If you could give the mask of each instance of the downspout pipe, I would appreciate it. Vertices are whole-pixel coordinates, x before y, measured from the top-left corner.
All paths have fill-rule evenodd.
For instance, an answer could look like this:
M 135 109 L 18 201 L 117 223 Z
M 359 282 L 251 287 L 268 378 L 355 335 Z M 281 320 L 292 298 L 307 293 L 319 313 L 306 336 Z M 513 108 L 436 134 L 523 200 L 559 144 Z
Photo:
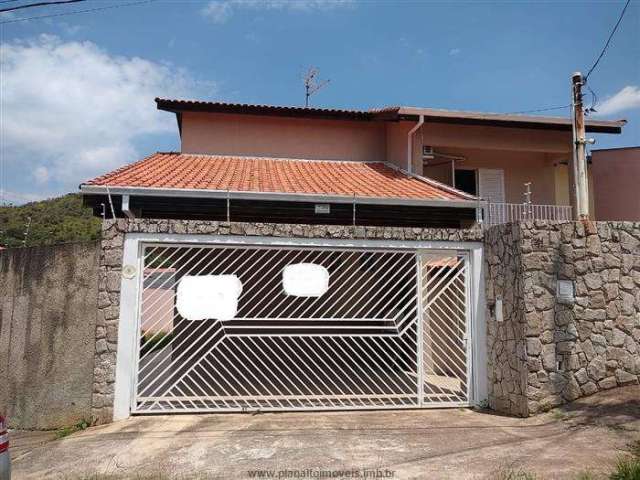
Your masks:
M 407 170 L 409 173 L 413 173 L 412 171 L 413 143 L 413 136 L 418 129 L 424 124 L 424 115 L 419 115 L 419 120 L 415 126 L 408 132 L 407 141 Z
M 130 197 L 128 194 L 124 194 L 123 196 L 122 194 L 122 212 L 130 219 L 135 219 L 135 215 L 133 213 L 130 208 Z

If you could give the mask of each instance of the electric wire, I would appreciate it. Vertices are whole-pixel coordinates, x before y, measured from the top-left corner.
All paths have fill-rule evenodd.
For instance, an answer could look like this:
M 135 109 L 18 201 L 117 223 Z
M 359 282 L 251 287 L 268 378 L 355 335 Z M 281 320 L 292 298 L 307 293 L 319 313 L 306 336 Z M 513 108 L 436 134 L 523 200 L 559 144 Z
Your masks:
M 620 24 L 631 1 L 632 0 L 627 0 L 616 23 L 613 28 L 603 48 L 593 64 L 584 77 L 584 84 L 590 92 L 592 99 L 591 105 L 585 111 L 586 114 L 596 112 L 596 107 L 598 103 L 598 95 L 587 85 L 587 81 L 592 72 L 594 71 L 605 54 Z M 521 114 L 534 113 L 557 110 L 571 107 L 571 103 L 567 105 L 542 108 L 537 109 L 513 112 L 507 114 Z
M 140 0 L 131 2 L 117 4 L 94 8 L 61 13 L 19 18 L 0 22 L 0 25 L 45 18 L 59 17 L 77 14 L 89 13 L 93 12 L 126 7 L 151 3 L 158 0 Z
M 548 107 L 541 108 L 537 109 L 521 111 L 509 112 L 505 114 L 522 114 L 533 113 L 550 111 L 563 109 L 571 107 L 571 104 L 567 104 L 567 105 Z
M 627 0 L 616 23 L 609 36 L 602 50 L 596 60 L 592 66 L 588 71 L 584 78 L 585 84 L 591 74 L 596 68 L 606 52 L 609 46 L 611 41 L 617 30 L 620 24 L 631 1 L 632 0 Z
M 44 1 L 35 3 L 19 5 L 11 7 L 0 9 L 0 13 L 18 10 L 23 9 L 39 7 L 65 4 L 76 3 L 82 2 L 87 0 L 54 0 L 50 1 Z

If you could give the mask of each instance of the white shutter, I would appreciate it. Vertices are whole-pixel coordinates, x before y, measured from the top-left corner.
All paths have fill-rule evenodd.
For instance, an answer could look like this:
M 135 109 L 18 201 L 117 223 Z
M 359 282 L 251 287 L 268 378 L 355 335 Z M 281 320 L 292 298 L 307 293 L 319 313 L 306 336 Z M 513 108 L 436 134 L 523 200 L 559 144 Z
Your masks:
M 504 172 L 502 169 L 478 169 L 478 178 L 479 196 L 484 199 L 488 200 L 493 203 L 505 203 Z

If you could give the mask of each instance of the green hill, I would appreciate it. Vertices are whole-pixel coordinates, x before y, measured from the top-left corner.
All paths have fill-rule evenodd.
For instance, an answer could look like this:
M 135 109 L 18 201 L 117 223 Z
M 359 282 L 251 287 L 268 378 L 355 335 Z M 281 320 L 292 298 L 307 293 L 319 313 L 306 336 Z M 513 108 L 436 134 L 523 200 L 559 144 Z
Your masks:
M 26 245 L 27 246 L 94 240 L 100 238 L 100 219 L 93 217 L 91 209 L 83 207 L 81 198 L 79 194 L 68 194 L 64 196 L 43 201 L 33 202 L 18 206 L 0 206 L 0 245 L 9 248 L 22 246 L 30 217 L 31 221 L 28 231 Z

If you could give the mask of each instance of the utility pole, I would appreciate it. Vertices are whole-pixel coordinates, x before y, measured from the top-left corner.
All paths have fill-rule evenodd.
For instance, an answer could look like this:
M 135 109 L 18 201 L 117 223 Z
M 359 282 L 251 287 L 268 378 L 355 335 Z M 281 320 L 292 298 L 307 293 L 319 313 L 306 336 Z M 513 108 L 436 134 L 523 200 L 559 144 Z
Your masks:
M 582 87 L 585 85 L 581 72 L 577 72 L 572 75 L 572 114 L 573 136 L 573 148 L 572 165 L 573 183 L 572 181 L 574 204 L 575 204 L 574 215 L 576 220 L 589 220 L 589 199 L 586 158 L 586 143 L 594 143 L 594 141 L 585 137 L 585 128 Z

